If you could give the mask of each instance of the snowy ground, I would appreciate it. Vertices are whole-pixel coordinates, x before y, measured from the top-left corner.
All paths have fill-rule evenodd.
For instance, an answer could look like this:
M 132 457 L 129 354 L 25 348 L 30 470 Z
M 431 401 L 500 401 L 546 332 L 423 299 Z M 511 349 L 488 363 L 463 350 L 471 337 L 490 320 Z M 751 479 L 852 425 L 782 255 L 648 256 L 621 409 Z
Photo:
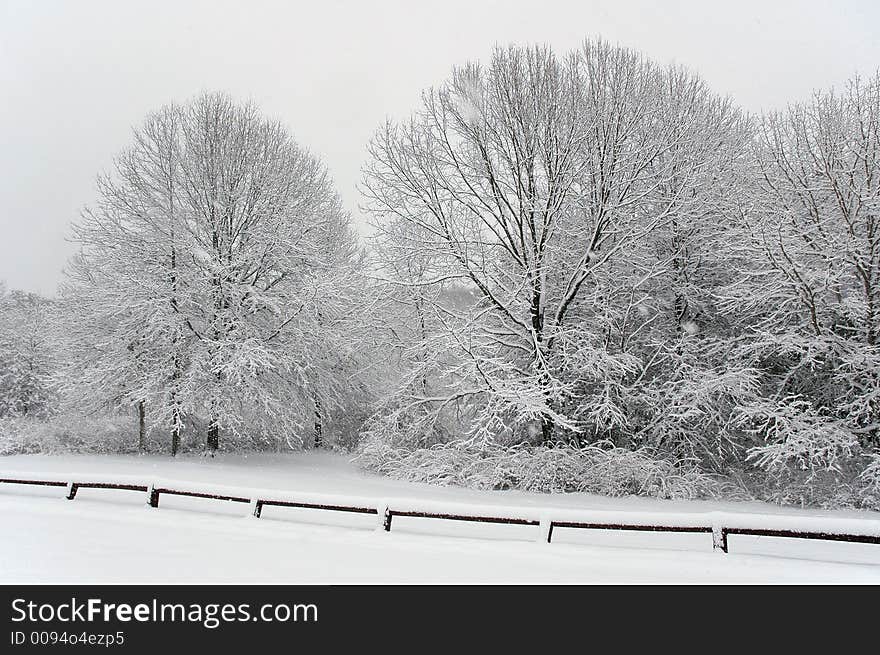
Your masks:
M 391 534 L 376 530 L 377 517 L 310 510 L 268 507 L 260 520 L 247 518 L 247 506 L 208 500 L 162 496 L 159 509 L 147 508 L 141 493 L 83 489 L 72 502 L 63 499 L 64 489 L 0 485 L 0 583 L 26 582 L 191 583 L 205 582 L 264 583 L 748 583 L 760 582 L 880 583 L 880 546 L 764 537 L 730 536 L 730 555 L 712 551 L 710 535 L 557 530 L 552 544 L 536 543 L 536 527 L 477 524 L 396 517 Z M 802 511 L 757 503 L 670 502 L 639 498 L 611 499 L 582 494 L 546 495 L 515 492 L 483 492 L 400 482 L 361 472 L 340 456 L 325 454 L 292 455 L 221 456 L 215 459 L 150 457 L 22 456 L 0 458 L 0 476 L 13 473 L 83 473 L 171 478 L 201 484 L 231 485 L 308 492 L 506 506 L 625 510 L 642 517 L 651 513 L 721 511 L 879 519 L 877 513 Z

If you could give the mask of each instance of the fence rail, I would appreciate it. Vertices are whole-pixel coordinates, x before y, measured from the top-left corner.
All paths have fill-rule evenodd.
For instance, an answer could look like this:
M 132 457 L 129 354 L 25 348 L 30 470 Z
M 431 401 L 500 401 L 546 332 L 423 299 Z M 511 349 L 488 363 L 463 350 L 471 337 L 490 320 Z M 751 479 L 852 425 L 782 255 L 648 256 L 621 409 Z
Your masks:
M 253 517 L 260 518 L 263 506 L 274 506 L 324 510 L 370 514 L 379 514 L 378 509 L 374 507 L 351 506 L 330 504 L 313 503 L 266 499 L 258 499 L 254 501 L 254 506 Z
M 621 512 L 582 512 L 587 514 L 612 516 L 606 520 L 569 520 L 544 516 L 540 518 L 534 516 L 494 515 L 487 511 L 471 513 L 441 511 L 414 507 L 411 502 L 402 502 L 399 506 L 390 501 L 380 503 L 356 502 L 348 503 L 304 498 L 300 500 L 271 496 L 267 493 L 248 494 L 244 491 L 211 491 L 182 488 L 183 484 L 155 484 L 139 482 L 116 482 L 85 478 L 70 480 L 0 477 L 0 484 L 65 487 L 67 500 L 74 500 L 79 489 L 110 489 L 147 493 L 147 505 L 158 509 L 160 495 L 191 497 L 250 504 L 253 518 L 260 518 L 264 507 L 271 506 L 334 511 L 376 515 L 380 517 L 382 530 L 391 531 L 393 516 L 540 527 L 539 541 L 551 543 L 555 528 L 683 533 L 710 533 L 713 539 L 713 549 L 729 552 L 728 535 L 748 535 L 875 544 L 880 544 L 880 521 L 856 520 L 862 529 L 837 530 L 788 527 L 766 527 L 767 518 L 763 515 L 756 525 L 744 525 L 742 515 L 732 520 L 719 512 L 689 515 L 677 515 L 677 520 L 650 522 L 639 520 L 626 521 Z M 780 516 L 781 520 L 791 522 L 792 517 Z M 851 528 L 854 521 L 842 519 Z M 806 517 L 806 521 L 816 521 L 815 517 Z M 572 509 L 559 512 L 571 514 Z M 708 519 L 700 523 L 699 518 Z

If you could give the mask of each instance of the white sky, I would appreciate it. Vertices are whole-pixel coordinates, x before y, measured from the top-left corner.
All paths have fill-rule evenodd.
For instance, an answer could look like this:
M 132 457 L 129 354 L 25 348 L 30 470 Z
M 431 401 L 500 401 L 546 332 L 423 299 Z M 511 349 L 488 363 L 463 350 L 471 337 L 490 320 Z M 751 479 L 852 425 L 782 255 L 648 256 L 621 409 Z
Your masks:
M 720 93 L 730 95 L 749 111 L 781 107 L 788 101 L 806 98 L 814 87 L 841 86 L 854 72 L 869 73 L 880 67 L 880 4 L 874 0 L 826 2 L 743 1 L 509 0 L 243 2 L 77 0 L 73 2 L 41 0 L 0 0 L 0 278 L 12 287 L 52 294 L 72 245 L 65 240 L 69 223 L 95 196 L 94 176 L 110 166 L 113 155 L 128 143 L 131 129 L 150 111 L 172 100 L 183 101 L 202 90 L 221 90 L 256 101 L 266 113 L 285 122 L 300 142 L 324 157 L 348 206 L 358 218 L 358 184 L 366 142 L 386 116 L 405 117 L 416 105 L 421 88 L 442 82 L 454 64 L 487 57 L 494 43 L 550 43 L 559 53 L 574 48 L 586 37 L 597 36 L 638 49 L 660 61 L 682 63 L 699 72 Z

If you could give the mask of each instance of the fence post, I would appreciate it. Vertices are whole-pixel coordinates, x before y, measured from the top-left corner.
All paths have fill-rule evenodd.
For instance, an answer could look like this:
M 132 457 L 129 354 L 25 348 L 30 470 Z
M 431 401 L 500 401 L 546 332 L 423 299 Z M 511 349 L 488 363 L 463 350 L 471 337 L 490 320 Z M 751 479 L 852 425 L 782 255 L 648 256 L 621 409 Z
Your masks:
M 159 500 L 159 492 L 154 485 L 150 484 L 147 491 L 148 495 L 148 504 L 150 507 L 157 508 Z
M 553 528 L 553 521 L 547 518 L 541 518 L 539 526 L 539 532 L 538 543 L 542 542 L 551 543 Z
M 66 500 L 73 500 L 75 497 L 78 489 L 78 485 L 72 481 L 67 484 L 67 491 Z
M 390 508 L 386 506 L 384 509 L 383 518 L 383 522 L 382 526 L 385 532 L 391 532 L 392 516 L 392 512 Z
M 250 505 L 251 509 L 251 513 L 254 518 L 260 518 L 262 510 L 263 504 L 261 500 L 257 499 L 253 499 Z
M 712 525 L 713 546 L 713 550 L 720 549 L 723 553 L 728 553 L 728 547 L 727 530 L 720 525 Z

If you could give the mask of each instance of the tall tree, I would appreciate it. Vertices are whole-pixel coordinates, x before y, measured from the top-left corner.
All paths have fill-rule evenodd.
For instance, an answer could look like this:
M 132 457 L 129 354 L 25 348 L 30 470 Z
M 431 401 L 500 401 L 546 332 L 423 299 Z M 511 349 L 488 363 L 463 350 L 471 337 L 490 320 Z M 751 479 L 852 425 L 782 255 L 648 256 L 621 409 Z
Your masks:
M 253 104 L 239 104 L 222 94 L 206 94 L 185 105 L 170 105 L 150 116 L 134 135 L 134 143 L 116 159 L 113 174 L 99 178 L 99 200 L 73 229 L 81 250 L 71 263 L 63 296 L 75 323 L 81 313 L 89 331 L 72 331 L 84 354 L 71 360 L 68 379 L 73 387 L 85 376 L 97 382 L 82 389 L 103 386 L 110 371 L 123 387 L 111 402 L 146 405 L 149 423 L 171 427 L 173 452 L 178 448 L 184 415 L 205 425 L 207 450 L 218 449 L 221 430 L 248 434 L 250 438 L 300 442 L 314 394 L 313 378 L 308 375 L 326 342 L 317 311 L 338 278 L 327 271 L 347 265 L 354 254 L 354 234 L 323 164 L 295 143 L 281 124 L 263 118 Z M 341 255 L 328 259 L 327 244 L 333 239 Z
M 469 64 L 456 70 L 441 88 L 424 92 L 421 110 L 408 122 L 387 125 L 373 138 L 364 186 L 370 209 L 382 222 L 403 221 L 412 225 L 421 248 L 440 269 L 431 281 L 462 286 L 474 291 L 477 301 L 462 309 L 439 303 L 434 310 L 446 327 L 439 332 L 446 344 L 434 352 L 456 354 L 457 362 L 445 361 L 446 385 L 423 399 L 439 407 L 464 398 L 481 399 L 487 408 L 482 421 L 539 430 L 541 441 L 551 440 L 555 427 L 576 431 L 581 427 L 565 408 L 574 382 L 563 373 L 573 344 L 584 344 L 584 327 L 591 321 L 597 350 L 603 350 L 601 325 L 613 294 L 635 276 L 651 275 L 651 263 L 634 255 L 648 235 L 693 209 L 691 193 L 705 167 L 697 151 L 713 147 L 692 120 L 703 106 L 678 92 L 692 86 L 691 95 L 705 93 L 699 82 L 674 70 L 666 71 L 634 52 L 601 42 L 587 42 L 581 50 L 561 58 L 546 47 L 496 49 L 488 66 Z M 624 280 L 618 271 L 627 268 Z
M 760 168 L 758 202 L 745 223 L 749 238 L 743 245 L 750 256 L 740 297 L 733 296 L 731 305 L 754 317 L 755 336 L 738 351 L 743 360 L 760 371 L 767 393 L 760 401 L 743 409 L 743 423 L 760 441 L 750 452 L 757 463 L 773 470 L 796 464 L 810 470 L 816 467 L 832 468 L 860 447 L 876 447 L 880 441 L 880 350 L 878 346 L 880 287 L 880 73 L 868 79 L 855 78 L 841 91 L 817 91 L 810 100 L 763 116 L 755 149 Z

